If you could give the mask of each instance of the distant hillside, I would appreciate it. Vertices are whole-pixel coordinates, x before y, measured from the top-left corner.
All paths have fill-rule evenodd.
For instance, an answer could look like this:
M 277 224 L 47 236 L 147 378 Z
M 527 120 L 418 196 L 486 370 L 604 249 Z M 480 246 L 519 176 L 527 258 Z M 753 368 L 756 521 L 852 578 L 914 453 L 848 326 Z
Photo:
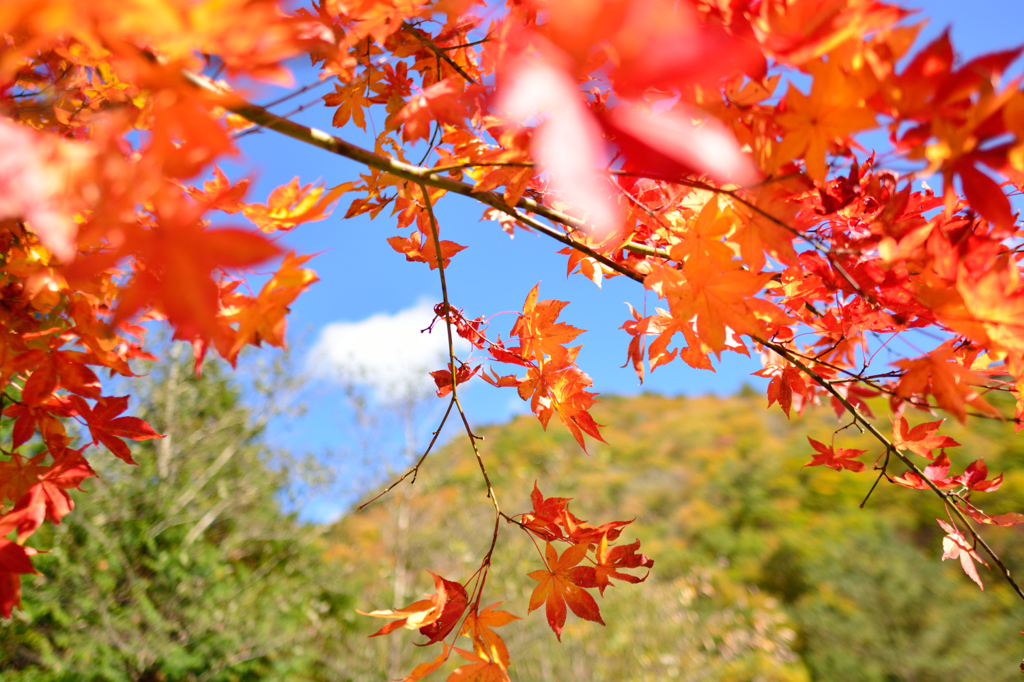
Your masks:
M 533 582 L 525 574 L 541 565 L 533 546 L 512 526 L 503 527 L 485 602 L 509 599 L 504 607 L 527 620 L 507 626 L 515 679 L 526 680 L 989 680 L 1016 679 L 1024 642 L 1019 640 L 1021 606 L 992 572 L 983 571 L 984 594 L 963 575 L 957 562 L 940 563 L 942 534 L 934 519 L 945 514 L 933 494 L 898 488 L 883 481 L 863 510 L 858 507 L 874 480 L 869 464 L 881 451 L 851 427 L 835 435 L 844 447 L 865 448 L 868 470 L 860 474 L 801 466 L 812 458 L 807 435 L 827 442 L 841 425 L 829 408 L 817 408 L 790 422 L 779 409 L 766 410 L 764 396 L 677 398 L 644 395 L 634 398 L 605 397 L 594 413 L 609 444 L 594 443 L 588 457 L 557 424 L 545 433 L 532 417 L 482 429 L 482 453 L 504 512 L 526 512 L 534 480 L 545 495 L 573 497 L 573 513 L 594 522 L 635 518 L 621 539 L 642 541 L 641 551 L 656 560 L 650 580 L 640 586 L 618 585 L 599 600 L 608 628 L 570 618 L 561 646 L 546 627 L 542 613 L 525 614 Z M 493 512 L 471 452 L 458 438 L 451 446 L 431 455 L 415 487 L 403 486 L 363 512 L 347 515 L 333 528 L 327 556 L 337 565 L 347 592 L 360 596 L 360 609 L 383 608 L 410 601 L 429 589 L 427 567 L 458 581 L 470 577 L 486 549 Z M 1024 444 L 1005 423 L 978 422 L 943 429 L 964 445 L 948 452 L 956 468 L 983 454 L 991 470 L 1005 472 L 1006 484 L 984 507 L 989 513 L 1024 509 Z M 394 633 L 406 643 L 352 640 L 353 679 L 380 679 L 379 670 L 401 675 L 429 655 L 409 645 L 410 633 Z M 987 529 L 987 537 L 1013 567 L 1024 567 L 1021 530 Z M 370 633 L 381 624 L 357 616 L 356 629 Z

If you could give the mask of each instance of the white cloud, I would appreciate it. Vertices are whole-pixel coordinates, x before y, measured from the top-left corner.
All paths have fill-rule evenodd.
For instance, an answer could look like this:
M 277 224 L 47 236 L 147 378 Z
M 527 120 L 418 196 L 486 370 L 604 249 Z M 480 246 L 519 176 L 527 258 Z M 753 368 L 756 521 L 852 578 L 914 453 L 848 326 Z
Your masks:
M 334 322 L 323 328 L 307 358 L 307 369 L 314 377 L 370 387 L 378 401 L 394 401 L 429 393 L 435 388 L 429 372 L 446 367 L 448 354 L 447 335 L 443 321 L 438 321 L 431 332 L 421 333 L 431 322 L 434 316 L 432 303 L 421 299 L 413 306 L 390 315 L 379 313 L 359 322 Z M 456 335 L 455 348 L 457 356 L 466 359 L 471 345 Z

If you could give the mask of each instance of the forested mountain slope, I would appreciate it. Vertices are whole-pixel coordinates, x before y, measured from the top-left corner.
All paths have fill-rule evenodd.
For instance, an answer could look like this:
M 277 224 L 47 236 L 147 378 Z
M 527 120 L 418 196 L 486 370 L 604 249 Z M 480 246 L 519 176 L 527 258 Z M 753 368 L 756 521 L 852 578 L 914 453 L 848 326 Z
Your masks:
M 491 579 L 495 594 L 519 594 L 501 607 L 527 619 L 504 627 L 514 657 L 512 674 L 519 679 L 886 680 L 1016 679 L 1022 643 L 1006 638 L 1018 620 L 1015 605 L 996 574 L 982 570 L 987 592 L 982 594 L 963 574 L 957 561 L 941 563 L 941 532 L 934 519 L 945 515 L 934 496 L 882 482 L 863 508 L 858 507 L 874 481 L 871 443 L 849 428 L 836 435 L 843 447 L 868 448 L 868 469 L 858 474 L 802 467 L 814 454 L 805 435 L 821 438 L 843 426 L 825 406 L 789 421 L 780 410 L 765 411 L 761 396 L 675 398 L 646 395 L 634 398 L 606 397 L 595 413 L 608 442 L 584 454 L 563 430 L 544 431 L 529 417 L 484 429 L 483 456 L 504 512 L 528 512 L 532 477 L 545 496 L 575 496 L 571 511 L 594 522 L 635 518 L 619 541 L 642 540 L 641 551 L 656 561 L 649 580 L 641 585 L 618 584 L 599 601 L 607 628 L 570 617 L 560 646 L 547 629 L 542 610 L 526 616 L 529 595 L 536 583 L 525 574 L 542 566 L 538 553 L 514 525 L 500 531 L 517 539 L 499 547 Z M 332 529 L 328 558 L 339 563 L 363 610 L 403 605 L 433 588 L 424 567 L 435 567 L 451 580 L 469 579 L 489 541 L 492 513 L 472 452 L 460 442 L 431 455 L 415 486 L 401 486 L 363 512 L 349 514 Z M 974 422 L 947 430 L 963 446 L 947 451 L 956 467 L 983 455 L 993 472 L 1005 471 L 1008 491 L 1024 490 L 1024 444 L 1004 423 Z M 426 658 L 410 646 L 370 640 L 364 646 L 396 672 Z M 1020 530 L 999 528 L 989 535 L 1012 567 L 1024 565 Z M 975 501 L 989 513 L 1019 508 L 1024 501 L 1003 493 L 991 508 L 976 494 Z M 357 628 L 372 633 L 381 623 L 366 618 Z M 414 641 L 419 634 L 405 631 L 389 636 Z M 907 415 L 913 423 L 928 415 Z

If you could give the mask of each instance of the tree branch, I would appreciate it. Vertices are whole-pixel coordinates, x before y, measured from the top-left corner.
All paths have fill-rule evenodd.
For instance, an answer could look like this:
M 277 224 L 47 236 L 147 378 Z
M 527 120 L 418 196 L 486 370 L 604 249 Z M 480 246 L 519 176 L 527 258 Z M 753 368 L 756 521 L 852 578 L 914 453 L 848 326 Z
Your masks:
M 203 77 L 184 70 L 181 75 L 192 85 L 217 98 L 219 105 L 255 124 L 354 161 L 366 166 L 417 184 L 426 185 L 471 198 L 509 215 L 518 221 L 596 260 L 612 270 L 639 282 L 643 282 L 643 276 L 588 246 L 579 242 L 523 213 L 531 212 L 575 230 L 586 230 L 586 223 L 526 197 L 521 198 L 514 207 L 507 204 L 499 193 L 492 191 L 477 192 L 473 185 L 444 176 L 432 169 L 416 166 L 380 155 L 325 132 L 276 115 L 262 107 L 246 101 L 223 89 Z
M 446 52 L 434 43 L 432 39 L 407 21 L 402 21 L 403 28 L 409 32 L 437 57 L 446 63 L 468 82 L 476 85 L 480 85 L 477 81 L 466 73 Z
M 912 461 L 897 449 L 893 443 L 883 434 L 846 398 L 834 388 L 832 384 L 789 352 L 784 346 L 752 337 L 756 341 L 790 362 L 802 372 L 821 386 L 840 402 L 860 424 L 886 448 L 886 457 L 893 454 L 933 490 L 943 501 L 947 509 L 952 508 L 953 512 L 966 527 L 976 543 L 980 545 L 1000 569 L 1005 579 L 1012 587 L 1021 599 L 1024 600 L 1024 592 L 1011 575 L 1009 570 L 994 551 L 973 527 L 963 512 L 955 503 L 949 505 L 950 497 L 943 491 Z

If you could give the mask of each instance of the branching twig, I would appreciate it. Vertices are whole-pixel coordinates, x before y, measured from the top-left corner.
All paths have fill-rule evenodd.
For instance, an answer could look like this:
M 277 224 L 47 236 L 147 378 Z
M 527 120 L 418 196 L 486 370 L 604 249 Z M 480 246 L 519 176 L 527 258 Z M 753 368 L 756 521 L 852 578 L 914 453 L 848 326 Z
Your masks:
M 325 132 L 276 115 L 262 107 L 248 102 L 191 72 L 183 71 L 182 75 L 185 80 L 218 99 L 218 103 L 226 109 L 258 125 L 357 162 L 368 167 L 420 185 L 426 185 L 471 198 L 507 214 L 516 220 L 596 260 L 610 269 L 639 282 L 643 282 L 643 276 L 590 247 L 527 215 L 521 211 L 533 213 L 575 230 L 586 230 L 586 223 L 524 196 L 513 206 L 506 203 L 502 195 L 493 191 L 476 191 L 473 185 L 446 177 L 433 169 L 416 166 L 380 155 Z
M 384 496 L 411 475 L 413 478 L 411 484 L 415 482 L 419 469 L 431 451 L 437 440 L 441 431 L 449 416 L 454 405 L 454 400 L 450 401 L 447 409 L 438 427 L 433 433 L 432 438 L 426 449 L 415 465 L 408 470 L 392 483 L 375 496 L 366 502 L 358 506 L 357 510 L 361 511 L 370 504 Z
M 451 67 L 461 76 L 470 83 L 476 85 L 480 84 L 462 69 L 447 52 L 438 46 L 424 33 L 406 21 L 402 21 L 402 26 L 415 37 L 429 50 Z
M 495 512 L 495 523 L 490 546 L 481 564 L 478 583 L 475 588 L 474 610 L 478 610 L 489 570 L 500 527 L 501 511 L 488 474 L 477 444 L 483 438 L 474 434 L 457 396 L 457 373 L 451 317 L 451 307 L 447 291 L 444 262 L 439 236 L 439 226 L 434 214 L 428 188 L 420 184 L 431 228 L 444 302 L 446 328 L 448 339 L 449 361 L 452 384 L 452 400 L 456 406 L 462 419 L 469 441 L 476 458 L 487 489 L 487 495 L 491 499 Z

